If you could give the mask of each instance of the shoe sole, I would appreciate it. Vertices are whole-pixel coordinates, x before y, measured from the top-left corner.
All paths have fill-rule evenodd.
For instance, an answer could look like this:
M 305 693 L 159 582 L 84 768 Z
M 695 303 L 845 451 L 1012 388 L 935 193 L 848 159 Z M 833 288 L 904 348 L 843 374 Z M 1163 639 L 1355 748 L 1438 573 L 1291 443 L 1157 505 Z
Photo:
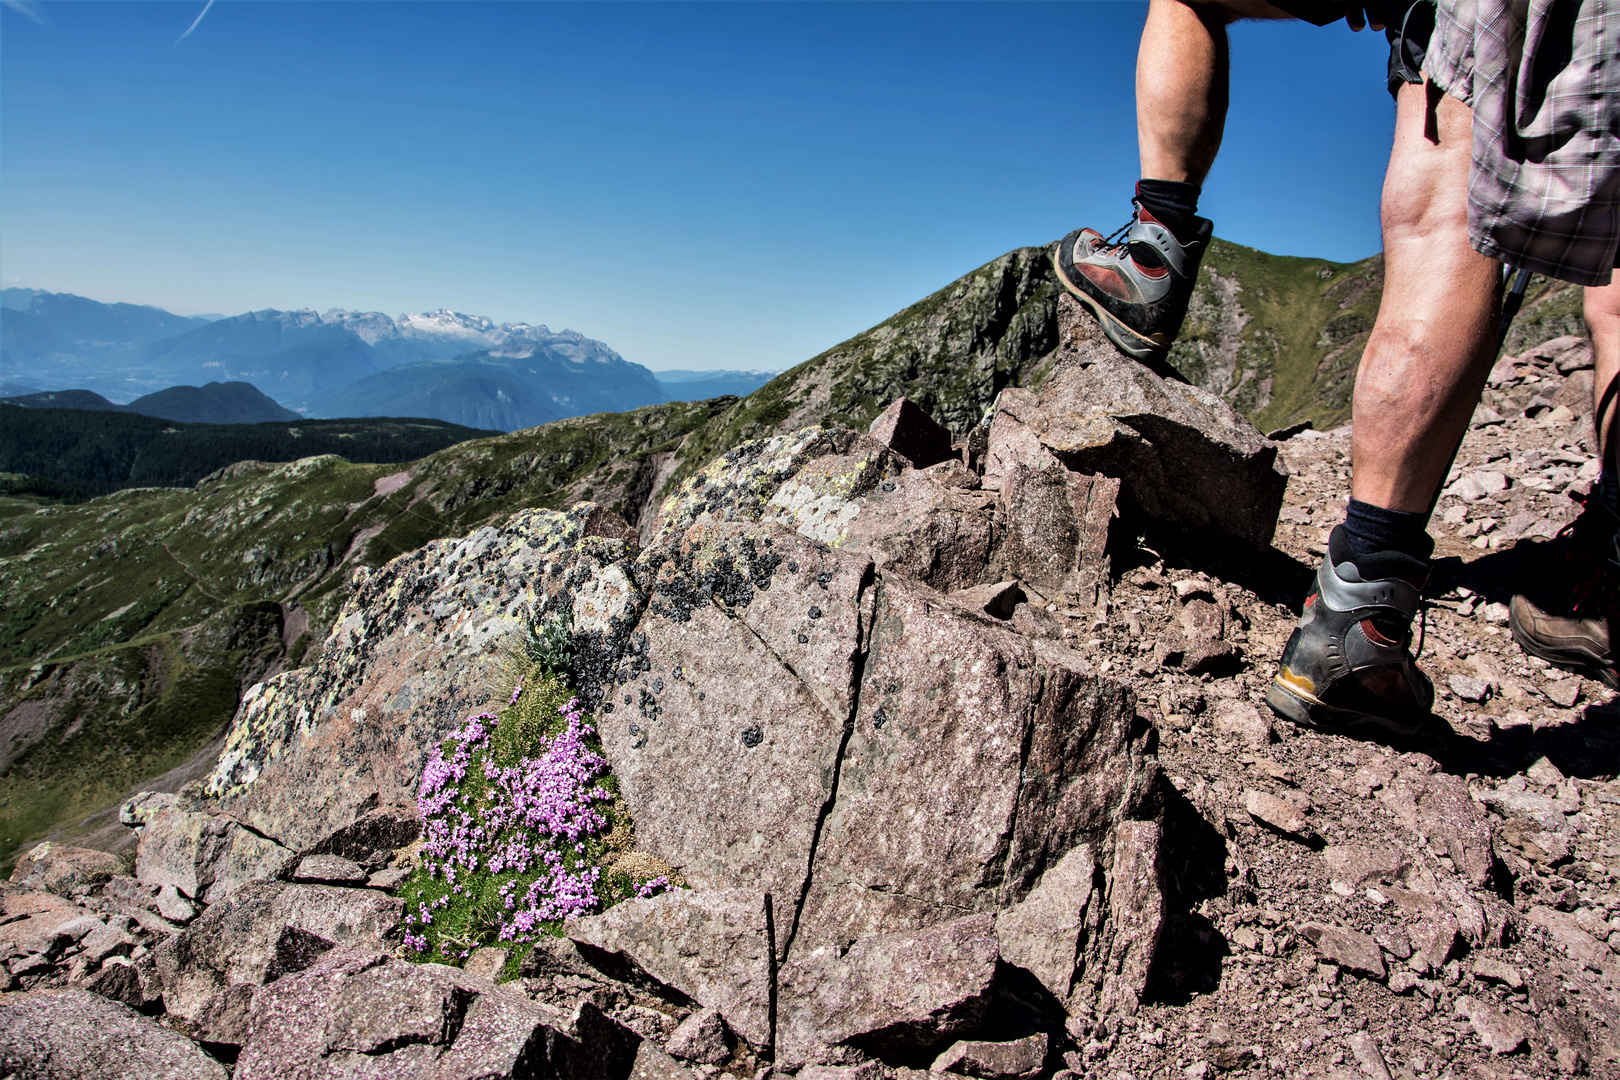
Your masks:
M 1126 356 L 1142 364 L 1162 377 L 1185 383 L 1190 381 L 1166 361 L 1169 346 L 1162 341 L 1145 336 L 1135 331 L 1109 312 L 1090 294 L 1070 280 L 1062 268 L 1059 248 L 1053 248 L 1052 261 L 1055 274 L 1066 291 L 1085 306 L 1094 315 L 1105 335 Z
M 1509 623 L 1513 638 L 1523 651 L 1575 674 L 1589 677 L 1601 682 L 1611 690 L 1620 690 L 1620 675 L 1601 658 L 1585 649 L 1574 650 L 1579 656 L 1572 656 L 1570 652 L 1562 652 L 1540 644 L 1524 632 L 1517 618 L 1510 613 Z
M 1342 733 L 1348 729 L 1370 725 L 1379 727 L 1399 735 L 1414 735 L 1423 728 L 1423 719 L 1408 723 L 1374 714 L 1334 707 L 1287 684 L 1280 673 L 1266 693 L 1265 703 L 1280 716 L 1302 726 L 1327 733 Z

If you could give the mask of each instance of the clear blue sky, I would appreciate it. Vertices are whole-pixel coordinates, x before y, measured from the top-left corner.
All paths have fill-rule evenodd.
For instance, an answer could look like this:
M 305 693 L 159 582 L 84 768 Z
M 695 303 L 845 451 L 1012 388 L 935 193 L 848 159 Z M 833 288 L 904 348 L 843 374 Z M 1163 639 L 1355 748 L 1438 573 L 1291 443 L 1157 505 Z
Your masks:
M 1047 242 L 1084 223 L 1110 231 L 1127 218 L 1136 165 L 1132 77 L 1144 3 L 363 3 L 219 1 L 181 42 L 203 3 L 7 3 L 0 11 L 0 281 L 193 313 L 304 307 L 411 312 L 439 307 L 576 329 L 653 368 L 788 367 L 858 332 L 1010 248 Z M 1392 121 L 1382 35 L 1295 24 L 1233 28 L 1233 93 L 1227 140 L 1201 204 L 1222 237 L 1277 252 L 1352 261 L 1378 250 L 1377 199 Z

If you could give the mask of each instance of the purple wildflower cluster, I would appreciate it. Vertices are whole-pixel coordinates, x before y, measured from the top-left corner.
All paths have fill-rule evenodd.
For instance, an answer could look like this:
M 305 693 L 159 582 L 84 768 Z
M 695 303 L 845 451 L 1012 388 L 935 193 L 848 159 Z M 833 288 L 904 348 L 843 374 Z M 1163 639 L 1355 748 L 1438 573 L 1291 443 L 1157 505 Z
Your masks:
M 586 745 L 593 732 L 573 698 L 558 709 L 564 720 L 563 731 L 543 743 L 538 756 L 520 758 L 515 765 L 503 766 L 496 763 L 491 742 L 502 720 L 490 712 L 473 715 L 427 762 L 417 803 L 424 823 L 421 867 L 427 876 L 448 889 L 427 900 L 419 889 L 405 944 L 420 953 L 429 947 L 424 929 L 433 924 L 435 910 L 450 905 L 452 898 L 474 900 L 491 889 L 498 898 L 498 938 L 526 942 L 543 931 L 542 924 L 595 910 L 602 902 L 596 888 L 602 871 L 587 856 L 587 841 L 597 836 L 608 822 L 597 805 L 611 799 L 611 793 L 594 781 L 606 770 L 606 761 Z M 447 956 L 456 954 L 447 940 L 439 949 Z M 513 692 L 511 704 L 515 705 L 524 687 Z

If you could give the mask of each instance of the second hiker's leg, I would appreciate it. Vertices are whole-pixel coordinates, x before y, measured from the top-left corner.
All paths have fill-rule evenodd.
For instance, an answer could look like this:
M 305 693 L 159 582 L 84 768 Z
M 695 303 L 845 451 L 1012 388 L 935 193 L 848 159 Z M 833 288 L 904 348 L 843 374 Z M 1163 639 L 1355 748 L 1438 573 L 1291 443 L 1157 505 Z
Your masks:
M 1616 450 L 1614 442 L 1618 393 L 1604 393 L 1620 375 L 1620 269 L 1609 286 L 1601 287 L 1587 287 L 1584 296 L 1584 317 L 1593 345 L 1595 367 L 1595 419 L 1600 456 L 1606 468 L 1614 471 Z
M 1353 403 L 1353 498 L 1389 510 L 1426 515 L 1474 409 L 1496 353 L 1500 297 L 1500 263 L 1475 251 L 1469 244 L 1466 197 L 1470 162 L 1472 109 L 1424 84 L 1411 84 L 1399 91 L 1394 142 L 1383 194 L 1385 284 L 1379 313 L 1359 367 Z
M 1226 26 L 1230 16 L 1218 7 L 1175 0 L 1151 0 L 1139 48 L 1136 72 L 1136 106 L 1142 178 L 1202 185 L 1215 159 L 1223 136 L 1228 100 L 1229 57 Z
M 1385 283 L 1379 314 L 1359 368 L 1354 404 L 1352 497 L 1346 521 L 1333 531 L 1299 624 L 1285 647 L 1267 702 L 1278 713 L 1303 724 L 1334 730 L 1370 723 L 1408 734 L 1421 728 L 1433 700 L 1432 685 L 1410 655 L 1411 625 L 1429 570 L 1432 542 L 1425 531 L 1429 506 L 1480 392 L 1496 348 L 1499 266 L 1469 246 L 1466 216 L 1472 110 L 1417 83 L 1399 91 L 1394 141 L 1383 196 Z

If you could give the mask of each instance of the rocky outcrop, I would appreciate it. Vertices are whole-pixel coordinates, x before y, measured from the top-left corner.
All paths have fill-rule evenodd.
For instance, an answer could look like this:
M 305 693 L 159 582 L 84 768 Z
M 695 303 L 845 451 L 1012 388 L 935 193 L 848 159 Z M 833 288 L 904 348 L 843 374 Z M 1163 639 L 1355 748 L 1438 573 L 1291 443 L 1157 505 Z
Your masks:
M 207 788 L 222 809 L 291 850 L 306 849 L 380 804 L 409 803 L 414 797 L 426 747 L 434 746 L 467 714 L 486 703 L 499 644 L 522 629 L 526 617 L 542 615 L 552 596 L 568 597 L 582 585 L 572 614 L 582 636 L 613 637 L 617 612 L 631 603 L 627 541 L 602 537 L 604 530 L 623 536 L 623 522 L 604 528 L 594 505 L 566 513 L 532 511 L 516 514 L 500 527 L 486 526 L 458 540 L 435 542 L 365 576 L 312 666 L 278 676 L 248 691 Z
M 1190 384 L 1167 381 L 1117 353 L 1076 303 L 1067 300 L 1059 305 L 1063 335 L 1053 376 L 1040 392 L 1011 388 L 999 395 L 989 429 L 985 468 L 987 478 L 1005 476 L 1017 468 L 1040 468 L 1056 462 L 1079 473 L 1100 473 L 1120 480 L 1120 505 L 1150 520 L 1181 528 L 1212 531 L 1248 547 L 1262 549 L 1270 542 L 1288 478 L 1273 444 L 1219 397 Z

